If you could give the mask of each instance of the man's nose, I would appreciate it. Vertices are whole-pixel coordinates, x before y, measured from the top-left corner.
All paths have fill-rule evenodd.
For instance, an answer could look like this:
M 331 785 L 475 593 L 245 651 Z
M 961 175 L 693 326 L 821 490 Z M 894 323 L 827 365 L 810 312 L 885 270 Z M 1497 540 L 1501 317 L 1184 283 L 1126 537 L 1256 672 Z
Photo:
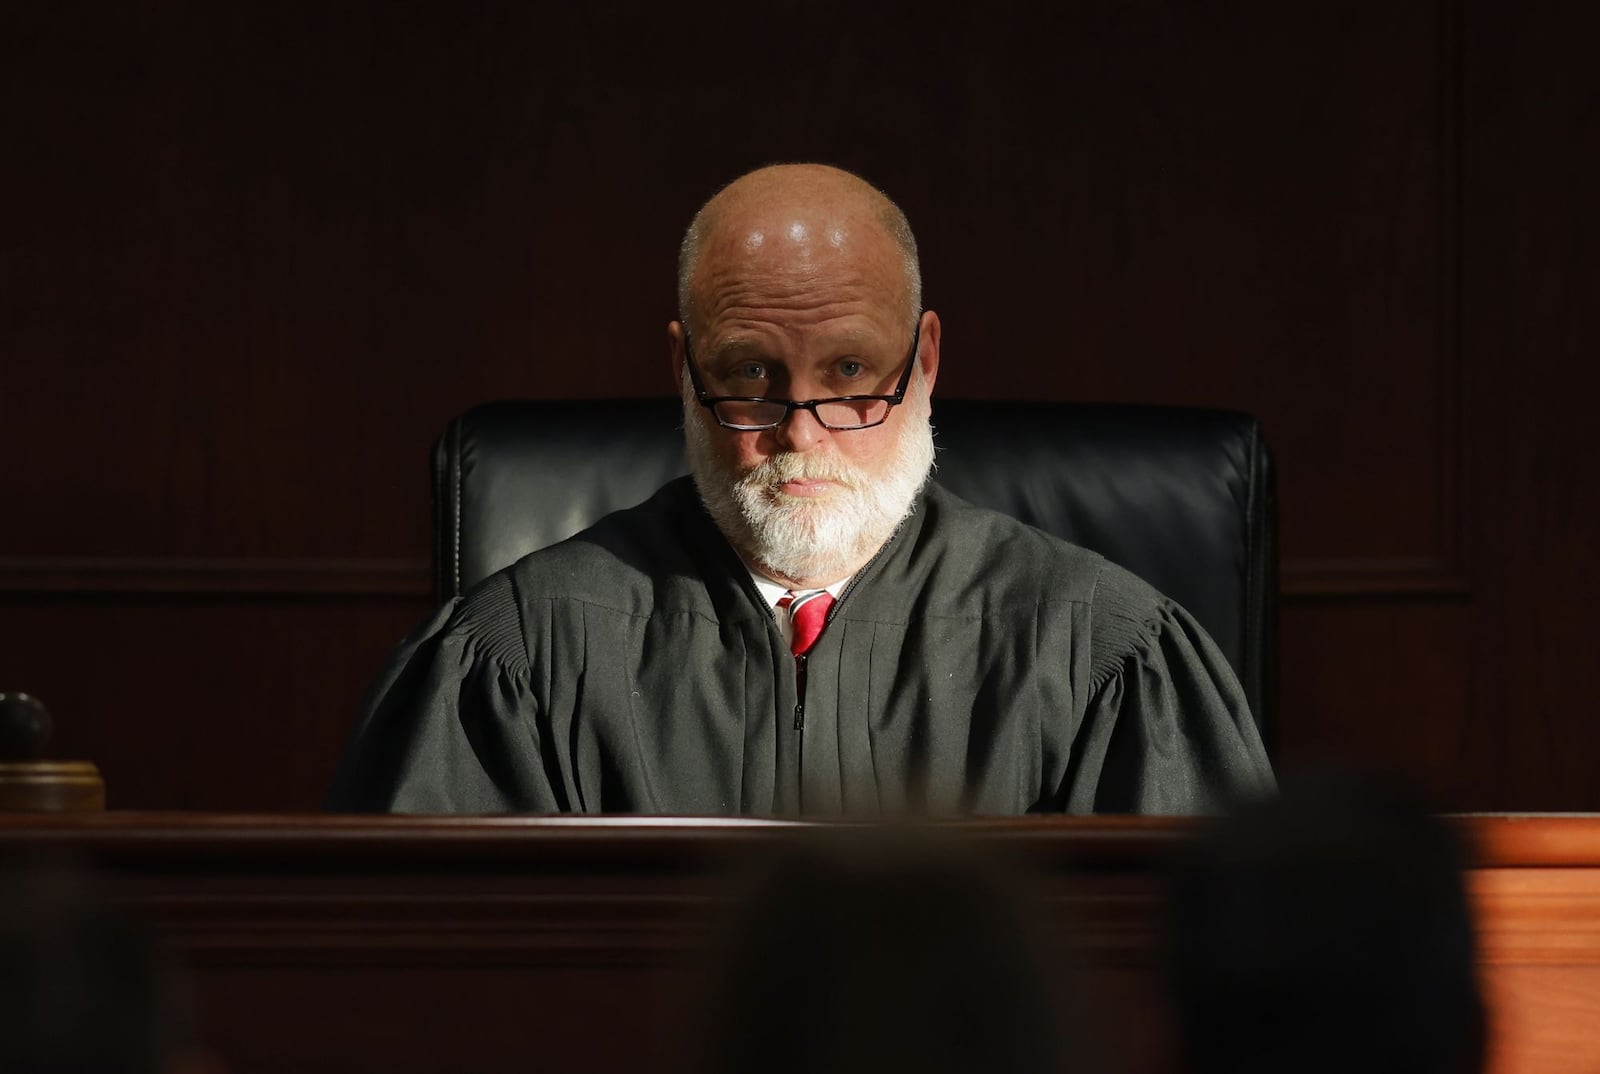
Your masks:
M 773 433 L 780 447 L 787 451 L 802 452 L 810 450 L 823 442 L 829 432 L 809 409 L 797 408 L 790 411 L 787 419 L 774 429 Z

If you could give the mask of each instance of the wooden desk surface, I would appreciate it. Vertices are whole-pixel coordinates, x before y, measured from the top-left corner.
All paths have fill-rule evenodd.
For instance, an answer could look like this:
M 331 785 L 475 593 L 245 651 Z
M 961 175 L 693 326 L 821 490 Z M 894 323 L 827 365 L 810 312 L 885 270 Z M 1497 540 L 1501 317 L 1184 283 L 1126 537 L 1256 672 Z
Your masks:
M 779 822 L 645 818 L 428 818 L 106 813 L 86 816 L 0 815 L 0 856 L 67 855 L 102 872 L 109 896 L 155 927 L 193 966 L 205 1034 L 240 1074 L 285 1071 L 524 1071 L 532 1059 L 581 1071 L 672 1067 L 691 1039 L 703 941 L 727 908 L 741 877 L 812 826 Z M 1492 1013 L 1492 1074 L 1593 1074 L 1600 1071 L 1600 816 L 1457 817 L 1475 851 L 1469 885 L 1477 908 L 1483 978 Z M 1036 884 L 1050 918 L 1082 955 L 1111 1027 L 1114 1074 L 1158 1074 L 1172 1069 L 1172 1042 L 1156 977 L 1163 863 L 1194 822 L 1151 818 L 1033 818 L 948 824 Z

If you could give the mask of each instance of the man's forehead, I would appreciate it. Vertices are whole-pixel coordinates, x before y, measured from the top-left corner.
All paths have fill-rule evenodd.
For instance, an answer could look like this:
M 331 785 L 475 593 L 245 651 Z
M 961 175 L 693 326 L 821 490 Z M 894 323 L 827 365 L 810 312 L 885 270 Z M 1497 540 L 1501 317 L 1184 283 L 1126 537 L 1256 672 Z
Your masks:
M 790 352 L 793 344 L 803 343 L 805 350 L 828 354 L 861 351 L 872 351 L 882 344 L 884 335 L 882 326 L 864 317 L 846 317 L 807 326 L 787 326 L 785 330 L 775 330 L 772 326 L 735 321 L 721 326 L 706 343 L 707 352 L 723 358 L 760 357 L 766 359 L 781 358 Z
M 837 213 L 770 212 L 723 220 L 702 248 L 692 285 L 700 309 L 709 315 L 731 306 L 780 304 L 805 296 L 804 301 L 870 296 L 876 301 L 897 302 L 904 285 L 904 266 L 891 239 L 871 216 Z

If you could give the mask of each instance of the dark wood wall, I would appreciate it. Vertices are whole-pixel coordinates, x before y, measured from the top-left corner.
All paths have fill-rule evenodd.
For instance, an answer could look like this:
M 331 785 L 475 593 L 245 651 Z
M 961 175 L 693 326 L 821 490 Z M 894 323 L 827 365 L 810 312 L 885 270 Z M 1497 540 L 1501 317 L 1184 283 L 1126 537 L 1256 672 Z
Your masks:
M 902 201 L 923 245 L 928 300 L 947 325 L 942 394 L 1218 405 L 1259 414 L 1278 459 L 1282 549 L 1280 764 L 1349 755 L 1401 768 L 1450 809 L 1600 809 L 1600 714 L 1590 677 L 1600 588 L 1592 375 L 1600 238 L 1600 87 L 1591 55 L 1599 21 L 1588 4 L 1479 0 L 1332 4 L 980 4 L 947 11 L 914 4 L 229 4 L 150 0 L 123 5 L 16 5 L 0 15 L 0 687 L 40 694 L 61 725 L 55 754 L 98 760 L 118 808 L 313 809 L 371 680 L 392 644 L 428 610 L 426 451 L 450 415 L 484 398 L 668 393 L 664 324 L 672 317 L 675 242 L 691 211 L 724 180 L 765 161 L 820 158 L 860 170 Z

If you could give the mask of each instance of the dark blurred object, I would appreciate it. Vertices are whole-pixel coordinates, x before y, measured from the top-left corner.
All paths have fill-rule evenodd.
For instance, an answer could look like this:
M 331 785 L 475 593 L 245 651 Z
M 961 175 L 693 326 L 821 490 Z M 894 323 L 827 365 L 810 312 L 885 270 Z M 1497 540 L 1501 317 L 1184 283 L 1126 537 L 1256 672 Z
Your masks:
M 1329 772 L 1286 784 L 1280 798 L 1254 803 L 1214 823 L 1182 851 L 1173 876 L 1169 941 L 1170 967 L 1191 1074 L 1279 1074 L 1283 1071 L 1384 1074 L 1475 1074 L 1484 1063 L 1484 1011 L 1474 968 L 1474 931 L 1464 884 L 1466 852 L 1456 834 L 1405 789 L 1372 776 Z
M 54 725 L 43 702 L 25 693 L 0 693 L 0 811 L 72 812 L 102 810 L 105 806 L 105 787 L 97 767 L 89 761 L 41 761 Z
M 52 722 L 46 707 L 37 699 L 25 693 L 0 693 L 0 762 L 9 762 L 34 760 L 42 756 L 52 730 Z
M 1056 1005 L 1064 991 L 1047 983 L 1040 940 L 1027 905 L 1004 878 L 955 848 L 920 837 L 846 832 L 803 845 L 777 866 L 745 906 L 722 959 L 709 1068 L 712 1074 L 875 1074 L 898 1070 L 930 1074 L 1057 1074 L 1062 1069 Z M 1070 968 L 1055 965 L 1050 976 L 1071 979 Z
M 212 1057 L 193 1048 L 189 1013 L 176 974 L 144 932 L 94 896 L 92 877 L 72 869 L 13 866 L 0 875 L 0 1041 L 0 1071 L 33 1074 L 200 1074 L 221 1069 Z

